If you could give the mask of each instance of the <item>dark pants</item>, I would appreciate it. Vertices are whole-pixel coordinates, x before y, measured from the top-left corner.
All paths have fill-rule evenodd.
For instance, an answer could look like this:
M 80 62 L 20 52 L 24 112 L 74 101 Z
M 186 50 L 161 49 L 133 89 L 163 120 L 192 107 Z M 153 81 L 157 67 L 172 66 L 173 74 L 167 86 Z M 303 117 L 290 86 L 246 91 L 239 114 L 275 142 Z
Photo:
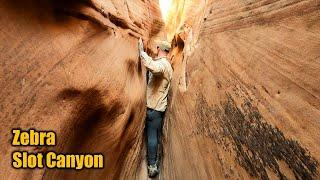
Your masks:
M 164 112 L 157 111 L 149 108 L 147 110 L 146 122 L 147 148 L 147 155 L 148 165 L 152 165 L 156 163 L 157 157 L 158 147 L 159 145 L 162 132 L 162 129 Z

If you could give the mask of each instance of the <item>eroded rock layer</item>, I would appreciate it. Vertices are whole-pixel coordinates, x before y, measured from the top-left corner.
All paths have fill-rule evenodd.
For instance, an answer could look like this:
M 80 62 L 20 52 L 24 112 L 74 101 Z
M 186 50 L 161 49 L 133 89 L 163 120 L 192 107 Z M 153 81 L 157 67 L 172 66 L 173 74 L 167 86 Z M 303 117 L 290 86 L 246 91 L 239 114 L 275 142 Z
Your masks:
M 173 89 L 171 105 L 167 113 L 164 149 L 163 176 L 169 179 L 252 179 L 319 179 L 318 165 L 320 160 L 319 138 L 320 118 L 320 93 L 319 88 L 320 80 L 318 76 L 320 72 L 320 23 L 319 19 L 320 11 L 319 1 L 231 1 L 213 1 L 206 6 L 206 11 L 201 28 L 194 28 L 192 33 L 200 32 L 199 39 L 191 48 L 187 40 L 184 45 L 184 57 L 175 58 L 175 85 Z M 177 37 L 177 42 L 183 41 Z
M 0 90 L 1 88 L 0 119 L 1 132 L 0 155 L 1 176 L 10 179 L 71 179 L 86 179 L 90 178 L 105 179 L 115 179 L 133 176 L 139 163 L 143 129 L 143 120 L 145 112 L 145 70 L 138 59 L 137 44 L 137 37 L 142 36 L 146 41 L 157 34 L 163 25 L 156 1 L 41 1 L 2 1 L 0 6 L 1 22 L 1 32 L 0 37 L 1 47 Z M 11 153 L 16 150 L 26 150 L 32 153 L 54 151 L 58 153 L 103 153 L 105 158 L 105 168 L 101 170 L 85 170 L 79 171 L 42 169 L 38 170 L 14 170 L 11 165 Z M 53 147 L 11 147 L 12 128 L 44 130 L 54 130 L 57 134 L 57 145 Z

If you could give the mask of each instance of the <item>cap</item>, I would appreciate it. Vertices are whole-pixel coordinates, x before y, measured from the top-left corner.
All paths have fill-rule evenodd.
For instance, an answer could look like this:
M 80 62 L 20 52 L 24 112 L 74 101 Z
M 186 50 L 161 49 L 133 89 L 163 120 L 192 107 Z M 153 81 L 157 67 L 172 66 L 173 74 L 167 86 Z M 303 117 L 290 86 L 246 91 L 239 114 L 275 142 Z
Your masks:
M 166 51 L 170 51 L 171 47 L 170 43 L 166 41 L 159 41 L 157 44 L 157 45 L 161 50 Z

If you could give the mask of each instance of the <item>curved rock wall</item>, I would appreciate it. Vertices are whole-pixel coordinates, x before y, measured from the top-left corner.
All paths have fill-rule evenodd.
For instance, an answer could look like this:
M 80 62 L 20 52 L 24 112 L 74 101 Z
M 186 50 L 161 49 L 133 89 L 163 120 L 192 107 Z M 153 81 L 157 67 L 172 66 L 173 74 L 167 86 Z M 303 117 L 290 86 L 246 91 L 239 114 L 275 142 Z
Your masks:
M 11 179 L 28 179 L 32 177 L 36 179 L 59 179 L 63 178 L 82 179 L 92 178 L 105 179 L 115 179 L 133 176 L 139 163 L 145 110 L 145 70 L 141 65 L 138 59 L 137 44 L 137 37 L 143 36 L 146 41 L 159 32 L 162 26 L 161 18 L 156 1 L 91 1 L 87 2 L 75 1 L 1 1 L 1 32 L 0 36 L 1 48 L 0 86 L 1 92 L 0 114 L 1 138 L 0 149 L 1 159 L 0 164 L 2 176 Z M 11 165 L 11 153 L 15 150 L 26 150 L 30 152 L 41 152 L 54 151 L 64 153 L 94 153 L 103 152 L 105 159 L 105 168 L 101 170 L 92 170 L 74 171 L 41 169 L 33 171 L 19 170 L 14 170 Z M 11 147 L 12 129 L 18 127 L 22 129 L 53 130 L 57 132 L 57 146 L 50 148 L 27 147 L 23 148 Z
M 319 1 L 310 0 L 306 1 L 218 1 L 209 2 L 200 28 L 194 27 L 192 32 L 194 36 L 199 33 L 199 39 L 185 40 L 184 50 L 175 50 L 184 54 L 175 58 L 175 81 L 171 96 L 172 100 L 167 113 L 164 148 L 163 179 L 277 179 L 319 179 L 319 173 L 318 166 L 320 159 L 319 139 L 320 99 L 319 83 L 320 65 L 320 23 L 319 18 L 320 10 Z M 177 41 L 181 44 L 183 39 L 176 37 Z

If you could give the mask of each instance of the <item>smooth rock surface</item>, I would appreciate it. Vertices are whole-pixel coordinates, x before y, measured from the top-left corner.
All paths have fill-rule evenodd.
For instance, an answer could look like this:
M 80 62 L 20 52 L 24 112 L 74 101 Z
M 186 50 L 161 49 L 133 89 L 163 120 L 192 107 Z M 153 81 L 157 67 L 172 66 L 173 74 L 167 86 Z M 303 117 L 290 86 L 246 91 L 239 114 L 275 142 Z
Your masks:
M 193 27 L 193 34 L 199 33 L 199 39 L 192 43 L 185 41 L 185 46 L 181 56 L 175 59 L 175 80 L 170 107 L 167 113 L 164 149 L 163 175 L 164 179 L 266 179 L 319 179 L 318 163 L 320 159 L 320 151 L 319 147 L 320 139 L 320 80 L 319 76 L 320 72 L 320 5 L 319 1 L 221 1 L 213 1 L 206 5 L 206 12 L 202 20 L 201 27 Z M 181 53 L 181 48 L 176 47 L 176 51 Z M 183 41 L 177 37 L 178 43 Z
M 146 40 L 157 34 L 162 26 L 157 3 L 153 1 L 103 1 L 96 7 L 96 1 L 89 3 L 81 3 L 74 1 L 33 1 L 1 1 L 1 33 L 0 37 L 1 51 L 0 87 L 1 91 L 0 116 L 0 136 L 1 176 L 10 179 L 63 179 L 86 179 L 90 178 L 107 179 L 116 179 L 135 175 L 137 167 L 140 163 L 145 111 L 145 69 L 141 65 L 138 58 L 137 45 L 137 34 L 141 34 Z M 105 168 L 101 170 L 86 170 L 78 171 L 41 169 L 37 170 L 15 170 L 11 165 L 11 153 L 16 150 L 26 150 L 30 152 L 42 152 L 55 151 L 59 153 L 103 153 L 105 158 Z M 12 128 L 47 130 L 54 130 L 57 134 L 57 145 L 53 147 L 11 147 Z M 110 20 L 101 13 L 101 7 L 108 11 Z

